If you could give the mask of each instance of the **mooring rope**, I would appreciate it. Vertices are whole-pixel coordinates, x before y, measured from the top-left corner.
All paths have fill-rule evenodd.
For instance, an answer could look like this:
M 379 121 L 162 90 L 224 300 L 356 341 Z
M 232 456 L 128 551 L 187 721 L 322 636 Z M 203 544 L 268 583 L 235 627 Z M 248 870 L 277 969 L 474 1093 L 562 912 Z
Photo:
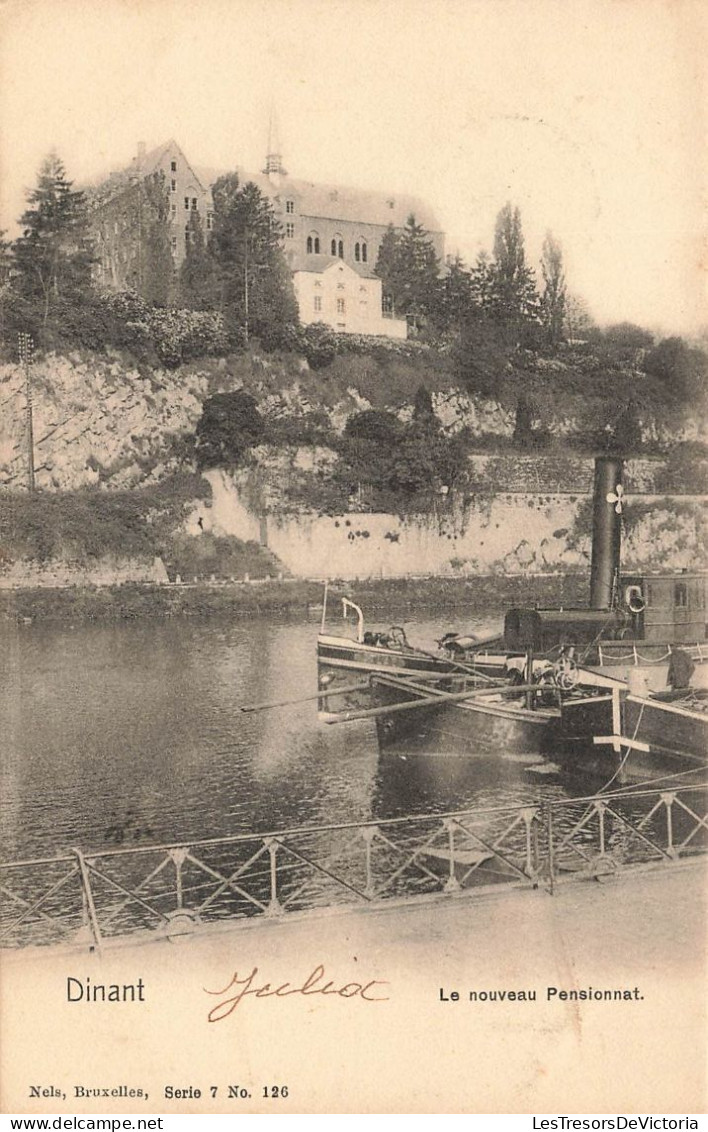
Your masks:
M 612 783 L 622 771 L 627 761 L 632 749 L 632 745 L 636 739 L 637 734 L 643 716 L 645 704 L 642 703 L 633 736 L 627 746 L 626 751 L 619 765 L 612 776 L 599 792 L 600 793 L 604 792 Z

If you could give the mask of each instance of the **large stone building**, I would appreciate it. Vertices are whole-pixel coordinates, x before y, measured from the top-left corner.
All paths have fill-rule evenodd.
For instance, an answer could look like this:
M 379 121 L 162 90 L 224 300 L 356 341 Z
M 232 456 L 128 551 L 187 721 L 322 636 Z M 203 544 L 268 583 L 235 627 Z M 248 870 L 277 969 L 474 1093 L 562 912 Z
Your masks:
M 444 256 L 444 234 L 429 207 L 418 198 L 316 183 L 290 177 L 285 170 L 277 141 L 271 130 L 265 169 L 254 175 L 236 166 L 241 182 L 251 181 L 269 198 L 282 228 L 284 253 L 291 270 L 302 324 L 324 322 L 340 332 L 365 333 L 405 338 L 407 324 L 383 306 L 381 282 L 374 271 L 381 242 L 389 225 L 401 230 L 411 215 L 425 228 L 441 262 Z M 139 215 L 146 185 L 155 174 L 162 174 L 168 191 L 173 268 L 178 269 L 185 256 L 191 212 L 199 213 L 207 237 L 213 222 L 211 186 L 226 171 L 193 166 L 173 139 L 147 153 L 142 145 L 129 168 L 115 173 L 92 192 L 94 224 L 97 236 L 98 272 L 102 283 L 115 288 L 140 279 L 142 245 L 149 236 L 141 226 Z

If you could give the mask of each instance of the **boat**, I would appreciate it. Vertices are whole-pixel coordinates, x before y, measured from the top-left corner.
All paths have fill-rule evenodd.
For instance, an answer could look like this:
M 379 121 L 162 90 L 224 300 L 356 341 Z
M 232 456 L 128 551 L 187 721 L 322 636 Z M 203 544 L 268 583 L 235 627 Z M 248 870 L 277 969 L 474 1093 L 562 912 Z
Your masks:
M 468 677 L 454 677 L 441 686 L 414 679 L 381 675 L 371 677 L 374 708 L 357 714 L 359 718 L 375 718 L 379 752 L 484 757 L 491 751 L 503 757 L 545 755 L 563 771 L 597 775 L 622 784 L 669 775 L 667 780 L 708 770 L 708 690 L 687 687 L 655 693 L 645 688 L 638 690 L 619 680 L 602 688 L 593 688 L 581 680 L 574 689 L 565 689 L 554 683 L 474 685 Z
M 638 691 L 618 683 L 615 687 L 592 694 L 570 694 L 561 705 L 561 720 L 555 757 L 566 771 L 612 773 L 612 778 L 621 784 L 630 780 L 654 776 L 658 767 L 671 778 L 686 774 L 691 775 L 708 768 L 708 691 L 689 687 L 655 693 L 646 690 Z
M 411 678 L 378 674 L 371 677 L 374 706 L 370 714 L 375 720 L 380 752 L 390 752 L 415 747 L 416 751 L 431 755 L 472 756 L 482 757 L 486 754 L 535 755 L 550 753 L 562 725 L 558 690 L 546 685 L 519 686 L 503 682 L 493 685 L 476 683 L 466 676 L 452 678 L 442 687 Z
M 672 683 L 676 652 L 688 656 L 694 664 L 693 686 L 708 689 L 708 648 L 706 618 L 708 571 L 621 573 L 621 524 L 625 495 L 622 484 L 623 460 L 618 457 L 597 457 L 595 464 L 593 504 L 593 533 L 589 607 L 578 608 L 513 607 L 506 612 L 502 636 L 496 643 L 466 648 L 461 659 L 493 677 L 504 676 L 527 665 L 529 657 L 551 663 L 561 660 L 566 668 L 566 685 L 581 679 L 586 686 L 607 687 L 639 679 L 652 691 L 659 692 Z
M 327 716 L 335 696 L 338 709 L 343 710 L 364 705 L 368 698 L 369 685 L 352 685 L 352 679 L 382 674 L 415 678 L 442 679 L 457 673 L 474 673 L 474 664 L 454 654 L 454 650 L 445 650 L 435 653 L 410 644 L 403 626 L 393 625 L 385 629 L 366 629 L 362 608 L 348 597 L 340 597 L 345 622 L 352 613 L 357 621 L 353 636 L 325 632 L 328 608 L 328 589 L 326 585 L 320 631 L 317 640 L 317 664 L 318 686 L 322 694 L 319 708 L 321 716 Z M 476 638 L 469 637 L 466 642 L 473 643 Z
M 511 608 L 506 614 L 503 637 L 493 646 L 476 642 L 453 650 L 456 634 L 441 638 L 449 662 L 457 667 L 447 672 L 431 669 L 415 673 L 403 663 L 368 668 L 373 708 L 336 713 L 334 719 L 374 718 L 381 751 L 414 741 L 433 753 L 476 754 L 486 749 L 562 755 L 564 765 L 619 770 L 619 763 L 607 759 L 608 747 L 616 754 L 627 746 L 648 755 L 649 770 L 704 765 L 708 754 L 701 689 L 708 689 L 708 647 L 705 642 L 706 573 L 622 575 L 619 567 L 621 520 L 624 494 L 621 482 L 622 460 L 608 457 L 596 460 L 593 511 L 593 539 L 589 607 L 580 609 Z M 625 758 L 622 771 L 633 772 L 640 760 Z M 689 694 L 702 703 L 700 711 L 686 705 Z M 366 671 L 367 657 L 361 657 L 361 671 Z
M 325 634 L 326 597 L 317 649 L 319 687 L 333 689 L 352 673 L 406 675 L 468 672 L 500 679 L 538 678 L 552 665 L 566 691 L 581 679 L 585 686 L 600 688 L 639 677 L 651 691 L 661 691 L 670 684 L 676 649 L 688 655 L 695 665 L 694 686 L 708 689 L 708 644 L 706 626 L 708 571 L 622 573 L 620 568 L 621 524 L 625 495 L 622 484 L 623 460 L 618 457 L 597 457 L 595 464 L 593 504 L 593 533 L 589 606 L 577 608 L 512 607 L 505 615 L 502 633 L 481 641 L 466 633 L 448 632 L 439 638 L 437 654 L 410 646 L 401 625 L 382 631 L 365 630 L 362 609 L 347 597 L 342 599 L 345 614 L 351 610 L 358 618 L 355 636 Z

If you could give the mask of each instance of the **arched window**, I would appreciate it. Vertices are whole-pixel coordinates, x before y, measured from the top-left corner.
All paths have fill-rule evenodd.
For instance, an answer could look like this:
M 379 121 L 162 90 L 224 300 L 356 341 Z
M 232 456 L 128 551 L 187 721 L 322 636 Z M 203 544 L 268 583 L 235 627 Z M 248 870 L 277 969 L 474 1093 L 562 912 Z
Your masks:
M 367 263 L 367 246 L 366 242 L 362 242 L 361 249 L 362 262 Z
M 314 248 L 315 254 L 320 254 L 320 241 L 319 236 L 314 236 Z
M 332 239 L 331 244 L 331 255 L 336 257 L 337 253 L 337 243 L 336 239 Z
M 344 258 L 344 247 L 342 237 L 340 233 L 335 233 L 335 234 L 331 241 L 331 255 L 335 257 Z
M 338 242 L 338 255 L 340 259 L 344 259 L 344 248 L 343 241 L 340 239 Z
M 354 256 L 356 262 L 360 262 L 360 245 L 358 241 L 355 245 Z
M 318 233 L 313 230 L 308 236 L 306 245 L 308 254 L 320 254 L 320 239 Z
M 307 254 L 313 254 L 313 238 L 308 235 L 306 243 L 306 250 Z

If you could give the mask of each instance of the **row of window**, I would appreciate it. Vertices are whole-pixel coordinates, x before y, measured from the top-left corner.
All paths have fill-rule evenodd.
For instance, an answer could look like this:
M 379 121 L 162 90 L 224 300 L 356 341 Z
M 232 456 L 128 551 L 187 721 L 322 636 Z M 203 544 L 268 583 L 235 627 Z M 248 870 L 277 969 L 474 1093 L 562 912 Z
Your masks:
M 337 298 L 337 314 L 346 314 L 346 301 L 342 298 Z M 322 312 L 322 297 L 318 295 L 314 297 L 314 312 Z
M 702 609 L 704 605 L 704 592 L 701 586 L 690 590 L 686 582 L 680 581 L 673 584 L 673 608 L 678 609 Z M 644 588 L 644 600 L 648 608 L 654 607 L 660 609 L 669 607 L 670 599 L 668 587 L 663 585 L 653 586 L 645 581 Z
M 336 305 L 337 315 L 346 315 L 346 300 L 338 297 Z M 317 294 L 314 298 L 313 308 L 316 313 L 321 313 L 323 308 L 322 303 L 322 297 Z M 361 300 L 359 304 L 361 317 L 366 317 L 368 312 L 368 304 L 366 300 Z
M 211 230 L 213 226 L 213 212 L 208 210 L 206 218 L 206 229 Z M 177 211 L 177 206 L 172 203 L 171 210 L 171 216 L 174 221 L 176 219 Z M 194 209 L 194 211 L 198 211 L 198 209 Z M 185 203 L 186 201 L 188 198 L 185 198 Z
M 185 234 L 185 245 L 190 242 L 191 235 L 190 226 L 186 225 L 184 230 Z M 176 235 L 171 236 L 171 245 L 173 253 L 176 253 L 178 240 Z M 206 226 L 208 230 L 211 230 L 213 226 L 212 214 L 210 212 L 207 216 Z
M 311 233 L 306 240 L 306 253 L 319 255 L 321 251 L 320 239 L 318 233 Z M 355 261 L 366 263 L 368 258 L 368 249 L 365 241 L 355 243 L 354 254 Z M 330 253 L 332 257 L 344 258 L 344 241 L 337 236 L 331 240 Z M 294 225 L 288 224 L 286 228 L 286 237 L 294 238 Z

